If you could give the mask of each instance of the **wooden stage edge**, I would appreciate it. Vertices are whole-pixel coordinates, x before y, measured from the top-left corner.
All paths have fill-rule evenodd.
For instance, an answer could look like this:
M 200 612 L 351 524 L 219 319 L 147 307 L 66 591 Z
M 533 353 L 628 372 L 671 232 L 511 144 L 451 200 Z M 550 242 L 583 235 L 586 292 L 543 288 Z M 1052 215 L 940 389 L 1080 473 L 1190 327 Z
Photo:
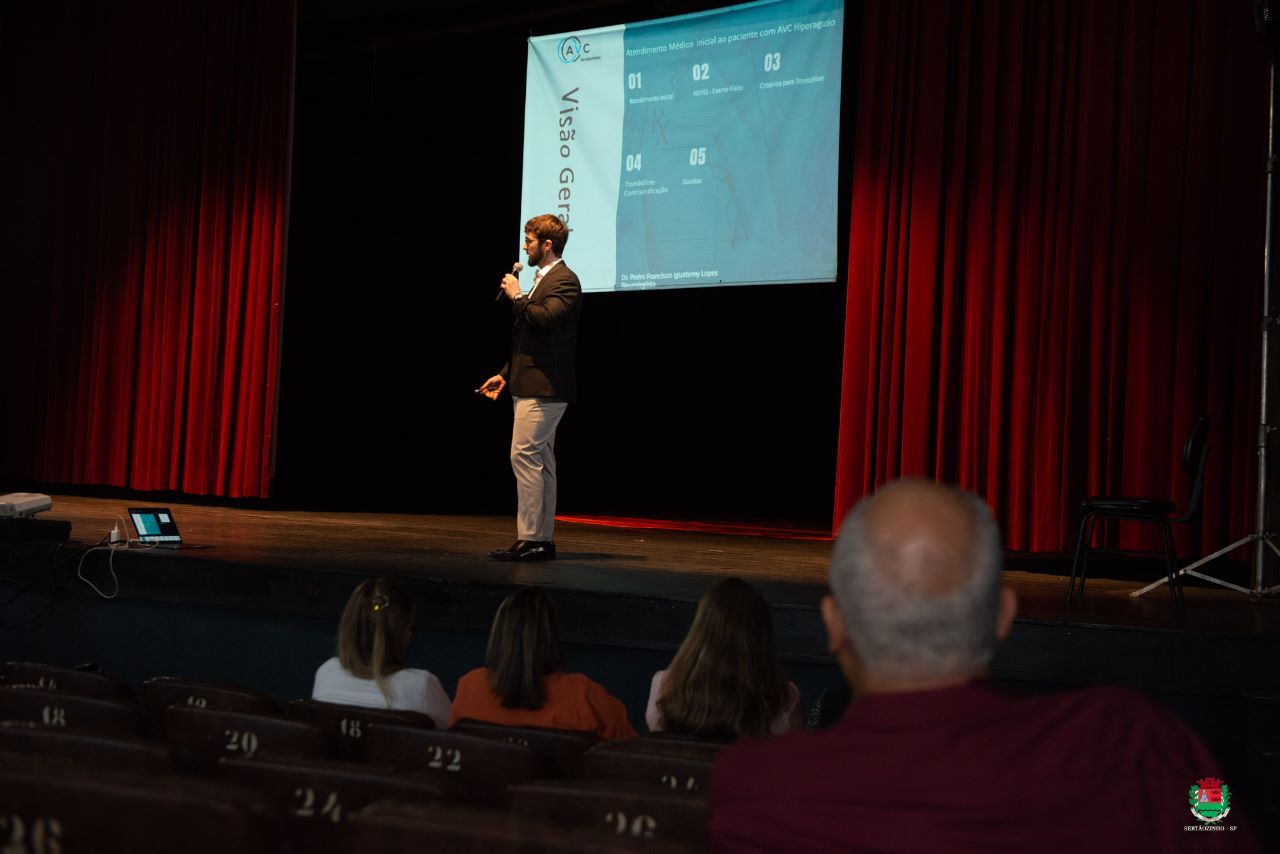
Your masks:
M 695 602 L 713 579 L 733 574 L 759 585 L 772 606 L 784 658 L 826 661 L 825 643 L 817 608 L 824 589 L 830 541 L 557 523 L 557 561 L 524 565 L 491 561 L 486 553 L 514 540 L 511 518 L 287 511 L 169 503 L 189 548 L 83 552 L 105 537 L 117 520 L 131 537 L 126 507 L 147 505 L 137 501 L 57 495 L 40 518 L 70 521 L 72 541 L 55 551 L 30 544 L 0 544 L 12 557 L 0 565 L 0 581 L 19 585 L 48 575 L 51 565 L 65 592 L 94 596 L 75 573 L 82 556 L 85 576 L 99 585 L 109 582 L 108 557 L 121 584 L 121 598 L 334 617 L 357 579 L 377 575 L 400 577 L 419 597 L 419 621 L 444 630 L 485 632 L 497 603 L 513 586 L 535 584 L 553 589 L 567 641 L 674 649 L 687 629 Z M 1175 611 L 1163 586 L 1136 600 L 1127 595 L 1145 582 L 1109 578 L 1107 559 L 1094 560 L 1084 602 L 1068 606 L 1063 558 L 1009 557 L 1004 576 L 1021 601 L 1018 622 L 993 667 L 1011 678 L 1074 682 L 1104 679 L 1166 687 L 1193 683 L 1218 691 L 1264 689 L 1280 683 L 1280 600 L 1256 599 L 1218 588 L 1186 586 L 1184 608 Z

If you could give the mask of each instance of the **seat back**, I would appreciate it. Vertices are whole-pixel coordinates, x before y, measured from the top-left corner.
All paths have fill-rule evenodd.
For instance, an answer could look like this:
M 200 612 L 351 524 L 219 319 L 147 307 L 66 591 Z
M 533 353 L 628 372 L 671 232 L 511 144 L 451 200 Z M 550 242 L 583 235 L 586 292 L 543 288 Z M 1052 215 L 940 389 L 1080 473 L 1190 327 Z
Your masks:
M 306 851 L 332 848 L 337 839 L 337 827 L 355 812 L 374 802 L 385 801 L 421 804 L 456 798 L 458 793 L 423 781 L 394 777 L 390 768 L 346 762 L 222 759 L 214 771 L 218 779 L 256 790 L 263 794 L 284 821 L 295 850 Z
M 277 714 L 281 711 L 278 704 L 270 695 L 252 689 L 221 683 L 162 676 L 146 680 L 142 685 L 141 694 L 143 703 L 158 719 L 163 720 L 165 711 L 171 705 L 185 705 L 203 709 L 265 715 Z
M 507 812 L 449 805 L 414 806 L 379 802 L 360 812 L 345 827 L 343 852 L 392 851 L 446 851 L 452 854 L 489 854 L 494 851 L 517 852 L 524 854 L 610 854 L 650 850 L 645 842 L 592 828 L 568 828 Z M 664 844 L 662 850 L 671 853 L 698 850 L 678 844 Z
M 33 723 L 7 721 L 0 724 L 0 752 L 60 764 L 93 766 L 123 771 L 146 772 L 173 771 L 173 765 L 169 751 L 165 745 L 148 740 L 123 736 L 107 737 L 95 734 L 71 732 L 48 728 Z
M 34 852 L 81 851 L 160 852 L 181 851 L 185 854 L 279 851 L 280 838 L 262 806 L 246 794 L 202 781 L 171 775 L 139 776 L 103 773 L 86 774 L 80 769 L 54 769 L 0 764 L 0 834 L 13 850 Z
M 509 789 L 508 807 L 515 813 L 571 825 L 604 828 L 620 836 L 657 841 L 677 840 L 704 847 L 708 842 L 708 804 L 703 796 L 678 792 L 653 784 L 609 781 L 569 782 L 546 781 L 514 786 Z
M 142 710 L 133 704 L 122 701 L 96 699 L 68 693 L 30 688 L 9 687 L 0 689 L 0 720 L 27 721 L 51 728 L 97 733 L 107 735 L 142 736 L 146 729 L 146 719 Z
M 365 761 L 389 765 L 399 770 L 412 771 L 422 779 L 443 781 L 446 786 L 460 786 L 472 801 L 496 805 L 503 800 L 507 785 L 531 781 L 546 772 L 547 763 L 529 748 L 492 739 L 453 732 L 374 724 L 365 737 Z
M 253 759 L 263 755 L 279 757 L 330 758 L 333 751 L 320 729 L 309 723 L 276 716 L 245 714 L 175 705 L 169 707 L 166 713 L 167 738 L 173 748 L 175 760 L 183 767 L 198 770 L 210 767 L 223 757 Z
M 133 693 L 127 684 L 108 674 L 29 662 L 6 662 L 3 666 L 3 682 L 6 686 L 19 687 L 29 687 L 69 693 L 98 699 L 132 701 Z
M 602 750 L 606 752 L 642 754 L 687 759 L 710 762 L 723 750 L 729 746 L 728 742 L 700 738 L 663 732 L 642 734 L 634 739 L 621 740 L 602 745 Z
M 1177 520 L 1186 521 L 1194 517 L 1200 510 L 1203 492 L 1203 482 L 1209 449 L 1208 442 L 1209 420 L 1208 415 L 1201 415 L 1193 424 L 1183 449 L 1182 460 L 1183 471 L 1190 477 L 1190 489 L 1187 507 L 1184 513 Z
M 535 727 L 506 726 L 471 720 L 461 720 L 450 729 L 465 734 L 497 740 L 526 747 L 550 761 L 549 769 L 557 776 L 568 778 L 576 778 L 581 776 L 583 753 L 598 742 L 598 738 L 594 733 Z
M 671 790 L 686 792 L 705 792 L 708 788 L 712 763 L 709 759 L 640 751 L 623 747 L 626 742 L 607 742 L 590 749 L 584 756 L 584 775 L 587 779 L 631 781 L 659 785 Z
M 340 758 L 357 761 L 364 758 L 364 736 L 373 724 L 384 724 L 433 729 L 435 724 L 430 716 L 414 711 L 369 708 L 311 700 L 301 699 L 291 701 L 288 706 L 288 717 L 315 724 L 330 740 Z

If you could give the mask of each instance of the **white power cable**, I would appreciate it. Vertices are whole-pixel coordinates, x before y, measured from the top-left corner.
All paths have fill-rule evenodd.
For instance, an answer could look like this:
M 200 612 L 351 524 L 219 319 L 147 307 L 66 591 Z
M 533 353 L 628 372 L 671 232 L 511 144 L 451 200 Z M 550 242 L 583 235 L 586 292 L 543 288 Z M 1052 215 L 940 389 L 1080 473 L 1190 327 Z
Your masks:
M 113 568 L 114 553 L 120 546 L 116 544 L 110 544 L 105 546 L 97 546 L 87 549 L 82 555 L 77 568 L 77 577 L 102 598 L 110 600 L 116 598 L 119 592 L 119 582 Z M 114 592 L 109 595 L 100 590 L 96 585 L 83 575 L 83 565 L 86 558 L 90 553 L 104 549 L 110 552 L 108 567 L 115 586 Z
M 86 550 L 82 555 L 77 568 L 76 576 L 103 599 L 111 600 L 118 596 L 120 589 L 119 581 L 114 570 L 114 556 L 117 551 L 124 550 L 130 550 L 132 543 L 137 542 L 143 551 L 154 548 L 155 544 L 144 544 L 139 541 L 133 541 L 125 539 L 115 543 L 95 546 Z M 106 594 L 91 581 L 83 575 L 83 567 L 85 560 L 90 552 L 105 550 L 110 552 L 108 567 L 115 589 L 110 595 Z

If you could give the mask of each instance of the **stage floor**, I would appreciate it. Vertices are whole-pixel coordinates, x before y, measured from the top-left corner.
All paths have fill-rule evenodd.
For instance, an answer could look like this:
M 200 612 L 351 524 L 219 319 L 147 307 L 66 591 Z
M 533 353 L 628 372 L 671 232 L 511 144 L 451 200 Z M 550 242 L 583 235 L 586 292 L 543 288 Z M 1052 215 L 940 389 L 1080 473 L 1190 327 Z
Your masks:
M 126 507 L 153 504 L 139 500 L 55 495 L 53 508 L 40 516 L 72 523 L 71 543 L 0 543 L 0 592 L 16 603 L 4 616 L 5 625 L 36 626 L 28 636 L 39 655 L 41 608 L 72 596 L 80 608 L 112 609 L 114 602 L 100 602 L 85 580 L 110 594 L 118 583 L 119 599 L 198 622 L 218 613 L 331 624 L 357 581 L 375 575 L 397 576 L 416 598 L 418 630 L 475 638 L 486 637 L 497 605 L 517 585 L 543 585 L 554 592 L 563 640 L 571 644 L 623 650 L 675 651 L 691 624 L 696 603 L 713 579 L 734 574 L 758 584 L 772 608 L 778 652 L 789 664 L 831 667 L 819 609 L 832 542 L 814 537 L 789 538 L 706 531 L 643 529 L 565 521 L 557 524 L 558 561 L 519 565 L 489 560 L 488 550 L 511 544 L 513 520 L 497 517 L 318 512 L 168 503 L 192 549 L 92 549 L 118 520 L 127 528 Z M 1175 611 L 1163 587 L 1137 600 L 1127 596 L 1149 578 L 1146 568 L 1103 555 L 1094 562 L 1084 603 L 1069 607 L 1065 600 L 1069 556 L 1008 555 L 1004 578 L 1019 596 L 1020 611 L 1011 636 L 996 652 L 991 672 L 1002 679 L 1059 684 L 1117 682 L 1160 691 L 1191 691 L 1224 695 L 1280 688 L 1280 600 L 1256 600 L 1217 588 L 1187 586 L 1185 607 Z M 1226 565 L 1225 570 L 1243 574 L 1243 565 Z
M 559 559 L 549 563 L 513 564 L 488 560 L 488 550 L 509 545 L 513 538 L 513 519 L 481 516 L 439 516 L 263 510 L 188 504 L 170 504 L 186 541 L 196 548 L 139 551 L 117 556 L 117 563 L 163 559 L 169 564 L 194 568 L 212 565 L 411 578 L 415 580 L 493 586 L 536 584 L 585 593 L 615 594 L 694 602 L 713 578 L 736 575 L 759 585 L 775 608 L 814 609 L 823 594 L 831 540 L 629 528 L 559 521 L 556 536 Z M 1255 600 L 1220 588 L 1186 586 L 1186 607 L 1175 612 L 1163 586 L 1136 600 L 1127 595 L 1145 582 L 1108 578 L 1107 556 L 1091 559 L 1091 576 L 1083 603 L 1071 607 L 1065 602 L 1069 556 L 1009 556 L 1004 577 L 1020 598 L 1019 621 L 1141 628 L 1249 637 L 1280 634 L 1280 599 Z M 117 519 L 132 537 L 124 509 L 143 502 L 56 495 L 53 508 L 40 517 L 71 521 L 73 545 L 91 545 L 104 538 Z

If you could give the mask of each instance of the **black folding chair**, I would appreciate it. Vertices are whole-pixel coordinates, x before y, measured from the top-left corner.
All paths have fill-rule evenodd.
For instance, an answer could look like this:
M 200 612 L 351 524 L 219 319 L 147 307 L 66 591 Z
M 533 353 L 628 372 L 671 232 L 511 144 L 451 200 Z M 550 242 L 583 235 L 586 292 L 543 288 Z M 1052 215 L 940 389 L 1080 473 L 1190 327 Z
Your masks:
M 1092 496 L 1082 502 L 1082 516 L 1068 592 L 1068 603 L 1076 601 L 1075 586 L 1077 575 L 1080 579 L 1079 598 L 1083 598 L 1088 559 L 1097 524 L 1109 518 L 1150 522 L 1158 527 L 1161 537 L 1170 593 L 1176 608 L 1182 604 L 1182 588 L 1176 567 L 1171 524 L 1188 522 L 1200 512 L 1204 474 L 1208 453 L 1208 416 L 1200 416 L 1193 425 L 1183 448 L 1182 466 L 1190 481 L 1190 493 L 1187 506 L 1182 514 L 1176 515 L 1176 504 L 1170 500 L 1146 497 L 1108 496 Z

